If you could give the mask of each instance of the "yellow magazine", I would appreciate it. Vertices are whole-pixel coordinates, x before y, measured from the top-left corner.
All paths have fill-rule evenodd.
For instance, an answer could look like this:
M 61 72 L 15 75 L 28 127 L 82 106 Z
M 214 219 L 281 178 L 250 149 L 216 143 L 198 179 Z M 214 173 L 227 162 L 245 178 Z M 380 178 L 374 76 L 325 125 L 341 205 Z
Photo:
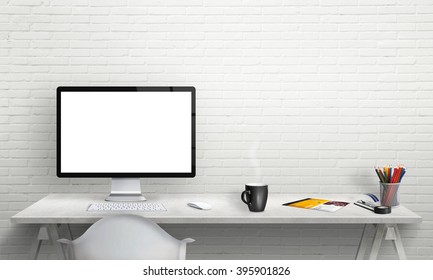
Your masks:
M 291 202 L 289 202 L 282 205 L 284 206 L 288 206 L 307 209 L 311 209 L 329 212 L 334 212 L 340 209 L 349 204 L 348 202 L 336 201 L 314 198 L 306 198 L 304 199 Z

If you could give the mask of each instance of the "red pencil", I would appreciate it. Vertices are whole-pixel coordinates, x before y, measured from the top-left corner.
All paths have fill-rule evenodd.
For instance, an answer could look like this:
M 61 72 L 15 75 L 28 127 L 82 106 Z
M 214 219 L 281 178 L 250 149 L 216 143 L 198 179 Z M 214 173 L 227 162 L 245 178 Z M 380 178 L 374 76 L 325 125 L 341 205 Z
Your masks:
M 390 183 L 397 183 L 398 177 L 399 179 L 400 169 L 401 171 L 400 167 L 396 167 L 394 170 L 394 172 Z

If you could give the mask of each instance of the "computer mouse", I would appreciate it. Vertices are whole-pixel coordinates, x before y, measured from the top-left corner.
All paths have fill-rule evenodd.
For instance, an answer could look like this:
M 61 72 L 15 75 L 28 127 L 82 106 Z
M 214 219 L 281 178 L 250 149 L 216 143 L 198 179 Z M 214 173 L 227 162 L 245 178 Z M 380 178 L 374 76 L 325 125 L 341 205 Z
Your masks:
M 212 206 L 209 204 L 205 202 L 190 202 L 186 204 L 189 206 L 197 209 L 204 210 L 208 210 L 212 209 Z

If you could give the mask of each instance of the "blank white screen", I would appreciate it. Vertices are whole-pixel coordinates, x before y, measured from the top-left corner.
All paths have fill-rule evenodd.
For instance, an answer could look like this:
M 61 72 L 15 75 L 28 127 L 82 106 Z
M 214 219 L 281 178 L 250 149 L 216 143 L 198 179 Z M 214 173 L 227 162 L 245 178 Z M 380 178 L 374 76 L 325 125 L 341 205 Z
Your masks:
M 61 172 L 83 173 L 191 173 L 191 92 L 90 92 L 61 92 Z

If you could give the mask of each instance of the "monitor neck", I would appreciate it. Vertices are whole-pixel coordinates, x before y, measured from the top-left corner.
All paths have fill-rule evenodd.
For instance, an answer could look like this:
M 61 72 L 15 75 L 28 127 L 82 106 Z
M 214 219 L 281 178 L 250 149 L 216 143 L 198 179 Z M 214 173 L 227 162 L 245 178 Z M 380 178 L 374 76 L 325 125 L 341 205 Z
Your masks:
M 110 195 L 104 200 L 109 201 L 144 201 L 147 199 L 141 194 L 141 189 L 140 178 L 112 178 L 112 183 Z

